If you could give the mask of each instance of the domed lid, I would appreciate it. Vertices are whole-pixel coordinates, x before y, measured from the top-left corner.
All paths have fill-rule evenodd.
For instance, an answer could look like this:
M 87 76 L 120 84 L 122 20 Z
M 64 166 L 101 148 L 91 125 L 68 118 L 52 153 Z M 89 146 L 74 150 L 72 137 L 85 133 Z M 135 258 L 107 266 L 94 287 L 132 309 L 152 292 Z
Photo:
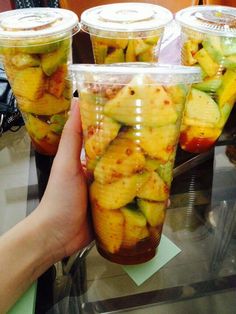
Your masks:
M 84 31 L 89 33 L 93 35 L 98 33 L 96 31 L 106 31 L 109 37 L 114 37 L 114 32 L 122 32 L 127 38 L 127 33 L 134 33 L 159 29 L 162 28 L 172 20 L 173 16 L 171 12 L 167 9 L 161 6 L 145 3 L 117 3 L 115 4 L 111 4 L 94 7 L 83 12 L 81 16 L 81 27 Z
M 181 26 L 189 27 L 190 28 L 201 32 L 214 34 L 215 35 L 232 37 L 236 37 L 236 8 L 224 6 L 207 5 L 205 6 L 197 6 L 189 7 L 178 12 L 177 12 L 175 17 Z
M 52 38 L 52 36 L 62 35 L 69 31 L 73 34 L 79 30 L 78 18 L 76 14 L 72 11 L 63 9 L 55 8 L 47 8 L 31 8 L 8 11 L 0 13 L 0 40 L 7 39 L 8 42 L 12 40 L 15 41 L 16 39 L 21 41 L 29 39 L 45 38 L 50 37 L 50 41 Z

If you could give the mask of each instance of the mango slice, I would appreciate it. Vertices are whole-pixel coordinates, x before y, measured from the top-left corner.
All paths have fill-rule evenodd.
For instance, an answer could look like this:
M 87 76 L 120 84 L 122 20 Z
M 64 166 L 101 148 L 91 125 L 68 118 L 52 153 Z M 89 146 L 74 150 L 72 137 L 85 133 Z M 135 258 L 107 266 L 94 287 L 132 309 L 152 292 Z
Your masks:
M 106 250 L 111 253 L 115 253 L 115 252 L 119 251 L 123 239 L 124 225 L 124 217 L 120 210 L 112 210 L 108 211 L 97 206 L 92 209 L 94 229 L 99 241 L 101 246 Z
M 116 95 L 116 96 L 107 102 L 104 107 L 104 113 L 116 120 L 127 125 L 134 125 L 139 124 L 149 126 L 160 126 L 176 122 L 178 116 L 171 98 L 162 86 L 154 86 L 151 78 L 141 76 L 135 76 L 130 83 L 123 87 Z
M 172 154 L 174 150 L 177 143 L 178 137 L 177 139 L 178 131 L 177 126 L 173 124 L 168 125 L 154 128 L 148 127 L 144 127 L 138 130 L 131 129 L 127 131 L 127 132 L 124 136 L 135 139 L 143 149 L 145 154 L 154 159 L 158 159 L 164 162 L 168 161 Z
M 59 66 L 55 72 L 51 75 L 48 81 L 48 92 L 53 95 L 59 98 L 61 97 L 64 91 L 66 83 L 67 72 L 67 66 L 66 64 L 62 64 L 64 65 Z M 71 96 L 72 98 L 72 94 L 71 92 Z
M 223 76 L 222 84 L 218 91 L 217 92 L 219 99 L 219 106 L 222 107 L 227 103 L 232 104 L 232 106 L 236 99 L 236 71 L 228 69 Z
M 70 49 L 70 39 L 66 39 L 62 41 L 61 41 L 60 45 L 58 49 L 52 52 L 42 54 L 41 57 L 41 65 L 44 72 L 47 76 L 49 76 L 53 74 L 61 64 L 67 63 L 69 55 Z
M 201 91 L 194 88 L 192 88 L 189 96 L 186 103 L 185 112 L 186 117 L 190 118 L 190 119 L 203 121 L 207 123 L 215 124 L 219 121 L 220 117 L 220 113 L 219 108 L 216 102 L 206 93 Z
M 218 72 L 220 69 L 220 65 L 214 61 L 208 53 L 204 48 L 202 48 L 195 54 L 195 58 L 203 69 L 207 74 L 210 77 L 215 76 Z
M 156 172 L 152 172 L 150 175 L 148 180 L 143 184 L 141 189 L 140 189 L 136 195 L 138 197 L 146 200 L 155 201 L 165 201 L 168 199 L 169 193 L 169 188 L 167 185 Z
M 102 157 L 98 162 L 94 172 L 95 180 L 101 183 L 109 183 L 113 182 L 122 177 L 130 176 L 141 171 L 144 167 L 145 163 L 145 159 L 140 149 L 133 141 L 126 139 L 116 138 L 109 146 Z
M 122 207 L 121 211 L 124 217 L 124 230 L 122 243 L 122 247 L 126 247 L 126 248 L 135 246 L 139 241 L 149 236 L 149 233 L 146 224 L 146 220 L 145 216 L 141 212 L 137 210 L 133 210 L 127 207 Z
M 39 140 L 43 139 L 50 131 L 50 129 L 49 124 L 37 118 L 30 114 L 27 114 L 26 117 L 26 127 L 30 134 L 34 135 L 32 136 Z
M 85 136 L 85 149 L 87 156 L 91 159 L 93 159 L 97 157 L 102 155 L 109 144 L 117 135 L 121 125 L 109 117 L 103 116 L 102 120 L 97 123 L 97 125 L 93 125 L 91 126 L 87 129 L 87 133 Z
M 164 202 L 152 202 L 141 199 L 138 199 L 137 202 L 139 208 L 146 218 L 148 223 L 153 227 L 160 225 L 161 225 L 164 223 L 165 213 L 166 203 Z
M 125 177 L 118 180 L 114 182 L 107 184 L 101 184 L 95 180 L 90 187 L 90 198 L 92 203 L 97 203 L 100 207 L 111 210 L 120 208 L 131 202 L 135 197 L 141 186 L 145 183 L 148 178 L 147 174 L 135 175 L 129 177 Z
M 45 93 L 42 97 L 35 101 L 31 101 L 25 98 L 21 97 L 17 97 L 18 102 L 19 106 L 22 111 L 27 112 L 33 113 L 37 115 L 48 115 L 48 116 L 52 115 L 68 110 L 70 107 L 70 100 L 66 99 L 63 97 L 58 98 L 50 94 Z
M 44 74 L 41 68 L 39 67 L 28 67 L 17 72 L 15 78 L 13 82 L 12 88 L 15 95 L 18 96 L 23 97 L 31 101 L 35 101 L 37 100 L 43 95 L 45 87 L 46 82 Z

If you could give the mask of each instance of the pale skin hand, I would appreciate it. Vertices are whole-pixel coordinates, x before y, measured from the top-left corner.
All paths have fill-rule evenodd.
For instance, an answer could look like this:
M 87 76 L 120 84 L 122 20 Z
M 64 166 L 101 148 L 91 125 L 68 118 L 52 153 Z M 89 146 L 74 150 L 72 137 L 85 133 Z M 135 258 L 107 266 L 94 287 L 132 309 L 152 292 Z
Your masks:
M 28 287 L 45 271 L 54 263 L 66 256 L 72 255 L 73 253 L 89 244 L 92 238 L 87 217 L 87 192 L 85 179 L 80 160 L 81 142 L 82 144 L 81 128 L 78 104 L 75 104 L 71 115 L 64 129 L 58 152 L 55 158 L 46 190 L 42 200 L 33 213 L 19 223 L 0 238 L 0 310 L 0 314 L 5 313 Z

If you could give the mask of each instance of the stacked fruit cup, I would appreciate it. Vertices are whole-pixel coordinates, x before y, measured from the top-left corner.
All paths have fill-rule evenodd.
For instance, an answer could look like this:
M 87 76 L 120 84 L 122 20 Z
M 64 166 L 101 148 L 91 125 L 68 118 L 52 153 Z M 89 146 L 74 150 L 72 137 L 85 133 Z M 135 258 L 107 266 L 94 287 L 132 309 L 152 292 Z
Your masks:
M 187 102 L 181 129 L 180 142 L 181 148 L 192 153 L 200 153 L 208 150 L 212 148 L 220 135 L 233 107 L 236 100 L 236 8 L 220 6 L 197 6 L 184 9 L 177 13 L 176 18 L 182 28 L 182 64 L 189 66 L 193 66 L 200 67 L 202 74 L 203 82 L 199 83 L 193 85 Z
M 89 33 L 91 38 L 95 63 L 100 64 L 106 64 L 126 62 L 156 62 L 158 59 L 159 50 L 165 27 L 173 18 L 172 12 L 163 7 L 146 3 L 120 3 L 100 6 L 89 9 L 83 12 L 81 16 L 81 27 L 84 31 Z
M 87 161 L 87 169 L 90 173 L 89 194 L 98 251 L 105 257 L 111 261 L 123 264 L 138 264 L 151 259 L 155 254 L 160 240 L 172 178 L 172 173 L 185 99 L 191 84 L 200 80 L 200 69 L 180 66 L 160 66 L 144 63 L 124 63 L 111 65 L 71 65 L 79 93 L 84 142 Z
M 0 14 L 0 52 L 2 57 L 2 61 L 18 105 L 24 119 L 26 128 L 31 138 L 33 145 L 38 152 L 47 155 L 55 155 L 59 144 L 61 133 L 67 118 L 72 96 L 72 81 L 68 79 L 68 66 L 71 61 L 71 47 L 72 35 L 78 31 L 78 18 L 73 12 L 61 9 L 45 8 L 38 8 L 34 9 L 26 9 L 4 12 Z

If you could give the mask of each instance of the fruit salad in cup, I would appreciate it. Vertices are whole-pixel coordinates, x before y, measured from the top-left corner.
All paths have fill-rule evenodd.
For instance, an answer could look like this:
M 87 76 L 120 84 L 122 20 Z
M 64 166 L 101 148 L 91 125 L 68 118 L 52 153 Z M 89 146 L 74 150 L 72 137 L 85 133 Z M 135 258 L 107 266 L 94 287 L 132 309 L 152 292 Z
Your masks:
M 150 35 L 141 33 L 139 38 L 130 39 L 126 39 L 118 38 L 118 39 L 102 37 L 102 33 L 100 36 L 91 36 L 91 38 L 95 63 L 100 64 L 106 64 L 126 62 L 153 62 L 157 61 L 157 57 L 161 40 L 163 30 L 154 32 Z
M 188 73 L 189 68 L 183 67 L 159 67 L 137 63 L 133 66 L 124 67 L 117 65 L 109 66 L 73 65 L 72 70 L 77 81 L 80 98 L 81 115 L 84 138 L 84 145 L 87 162 L 87 170 L 90 174 L 89 194 L 98 251 L 106 258 L 114 262 L 125 264 L 136 264 L 144 262 L 152 258 L 160 241 L 172 179 L 172 173 L 182 114 L 187 93 L 191 82 L 200 77 L 200 72 L 194 69 Z
M 0 52 L 5 70 L 18 105 L 24 119 L 26 128 L 31 138 L 33 145 L 38 152 L 48 155 L 55 155 L 57 150 L 63 128 L 68 116 L 72 94 L 72 82 L 69 78 L 68 73 L 68 65 L 71 60 L 72 28 L 77 23 L 77 19 L 72 12 L 65 10 L 55 9 L 50 9 L 42 10 L 38 8 L 36 9 L 30 9 L 16 10 L 0 14 L 0 20 L 2 28 L 0 30 Z M 73 14 L 74 20 L 69 23 L 64 20 Z M 8 25 L 15 21 L 16 26 Z
M 220 135 L 233 107 L 236 99 L 236 9 L 227 7 L 215 6 L 200 6 L 202 7 L 184 9 L 177 14 L 176 18 L 182 26 L 182 64 L 189 66 L 193 66 L 200 67 L 202 74 L 203 82 L 198 83 L 193 85 L 185 109 L 180 138 L 180 144 L 181 148 L 189 152 L 196 153 L 200 153 L 208 150 L 213 147 Z
M 172 20 L 172 13 L 164 7 L 146 3 L 119 3 L 100 6 L 89 9 L 83 12 L 81 16 L 81 26 L 84 31 L 89 33 L 91 38 L 95 63 L 100 64 L 106 64 L 126 62 L 157 62 L 161 41 L 164 31 L 165 26 Z

